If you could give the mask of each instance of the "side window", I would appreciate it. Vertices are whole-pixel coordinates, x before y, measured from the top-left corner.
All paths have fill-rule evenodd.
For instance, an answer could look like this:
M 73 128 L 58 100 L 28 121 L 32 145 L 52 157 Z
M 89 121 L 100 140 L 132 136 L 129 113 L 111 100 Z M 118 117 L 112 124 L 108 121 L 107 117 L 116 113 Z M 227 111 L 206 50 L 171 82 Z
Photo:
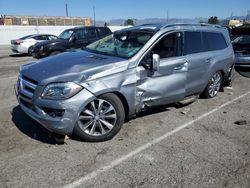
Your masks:
M 103 37 L 109 35 L 111 33 L 109 29 L 107 28 L 97 28 L 97 30 L 99 34 L 100 37 Z
M 157 54 L 161 57 L 159 58 L 162 59 L 172 57 L 180 56 L 182 53 L 182 34 L 180 33 L 173 33 L 164 37 L 155 45 L 151 51 L 153 51 L 151 52 Z
M 186 31 L 184 34 L 184 55 L 192 54 L 194 53 L 198 53 L 203 51 L 202 39 L 201 32 Z
M 47 35 L 48 40 L 56 40 L 58 38 L 55 36 L 51 35 Z
M 86 31 L 87 38 L 92 39 L 96 39 L 96 30 L 93 28 L 87 28 Z
M 221 33 L 205 32 L 203 32 L 203 34 L 204 46 L 206 51 L 210 51 L 219 50 L 227 48 L 228 45 L 227 44 L 224 37 Z
M 47 40 L 47 37 L 44 35 L 41 35 L 33 37 L 34 39 L 39 40 Z
M 74 34 L 74 35 L 76 39 L 76 40 L 80 40 L 85 38 L 84 30 L 76 30 Z
M 168 58 L 173 57 L 181 56 L 182 54 L 182 53 L 183 33 L 177 32 L 179 33 L 175 33 L 169 34 L 165 36 L 156 43 L 153 47 L 142 59 L 139 65 L 143 66 L 146 69 L 150 69 L 152 65 L 152 54 L 158 54 L 160 57 L 160 59 Z M 142 41 L 146 39 L 145 37 L 141 37 L 140 41 L 141 40 Z M 147 38 L 146 42 L 148 40 Z

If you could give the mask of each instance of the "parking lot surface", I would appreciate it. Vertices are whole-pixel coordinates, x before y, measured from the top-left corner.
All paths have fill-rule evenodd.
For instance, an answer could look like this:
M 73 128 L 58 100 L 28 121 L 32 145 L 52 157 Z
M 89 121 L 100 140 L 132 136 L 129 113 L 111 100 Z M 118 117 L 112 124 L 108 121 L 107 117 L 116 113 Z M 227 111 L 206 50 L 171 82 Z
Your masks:
M 14 93 L 13 86 L 17 78 L 20 65 L 35 61 L 32 57 L 21 55 L 13 55 L 10 51 L 8 46 L 0 46 L 0 153 L 0 187 L 198 187 L 250 187 L 250 90 L 249 79 L 236 74 L 233 84 L 233 88 L 226 89 L 215 98 L 207 100 L 201 99 L 188 106 L 169 105 L 152 109 L 125 123 L 119 134 L 111 141 L 99 143 L 86 143 L 73 138 L 67 139 L 64 145 L 57 145 L 50 133 L 44 128 L 26 115 L 17 104 Z

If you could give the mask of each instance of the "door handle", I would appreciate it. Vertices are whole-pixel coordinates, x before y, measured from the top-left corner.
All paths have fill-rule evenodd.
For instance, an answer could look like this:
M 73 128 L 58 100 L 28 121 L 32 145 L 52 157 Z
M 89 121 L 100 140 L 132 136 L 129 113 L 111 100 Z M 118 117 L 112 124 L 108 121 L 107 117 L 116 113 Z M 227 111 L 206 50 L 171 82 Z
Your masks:
M 210 63 L 212 59 L 213 58 L 207 58 L 205 61 L 205 63 Z
M 184 64 L 180 64 L 182 65 L 176 65 L 178 66 L 174 67 L 174 70 L 179 70 L 183 68 Z

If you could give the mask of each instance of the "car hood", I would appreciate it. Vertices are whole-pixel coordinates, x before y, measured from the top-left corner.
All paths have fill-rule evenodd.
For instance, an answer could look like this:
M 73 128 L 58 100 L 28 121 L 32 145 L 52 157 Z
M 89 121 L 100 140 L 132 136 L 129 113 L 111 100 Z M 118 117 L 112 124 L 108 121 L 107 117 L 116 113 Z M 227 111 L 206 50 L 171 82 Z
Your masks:
M 113 74 L 117 72 L 123 71 L 127 69 L 127 60 L 120 58 L 116 57 L 97 54 L 81 50 L 75 50 L 77 51 L 68 52 L 45 58 L 36 62 L 28 64 L 22 66 L 20 73 L 25 76 L 33 80 L 37 81 L 39 85 L 46 85 L 53 82 L 68 82 L 70 81 L 80 83 L 88 79 L 94 79 L 108 75 Z
M 37 47 L 40 48 L 38 47 L 49 45 L 47 44 L 58 43 L 65 42 L 65 40 L 61 39 L 57 38 L 59 39 L 52 40 L 48 40 L 42 41 L 36 44 L 35 47 Z

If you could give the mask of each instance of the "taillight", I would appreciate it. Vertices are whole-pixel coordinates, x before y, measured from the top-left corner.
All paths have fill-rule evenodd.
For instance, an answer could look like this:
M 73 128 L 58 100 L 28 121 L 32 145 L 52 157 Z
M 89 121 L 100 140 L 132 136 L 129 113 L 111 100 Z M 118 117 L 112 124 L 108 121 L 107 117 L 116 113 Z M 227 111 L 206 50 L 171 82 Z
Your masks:
M 19 45 L 23 42 L 21 41 L 15 41 L 15 43 L 13 44 Z

